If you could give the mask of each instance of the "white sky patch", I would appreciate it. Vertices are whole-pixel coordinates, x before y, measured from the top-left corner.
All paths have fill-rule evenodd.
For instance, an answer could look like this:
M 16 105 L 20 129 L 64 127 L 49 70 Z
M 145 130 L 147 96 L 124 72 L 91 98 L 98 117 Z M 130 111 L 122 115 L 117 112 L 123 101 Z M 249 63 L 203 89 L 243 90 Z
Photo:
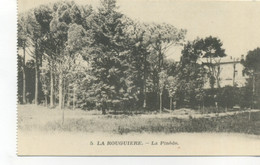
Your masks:
M 163 22 L 171 24 L 179 28 L 187 29 L 186 40 L 193 40 L 199 37 L 204 37 L 211 36 L 220 38 L 223 43 L 223 48 L 225 48 L 227 56 L 239 57 L 243 54 L 246 55 L 248 51 L 260 47 L 260 2 L 226 2 L 216 1 L 218 2 L 195 1 L 191 2 L 187 1 L 163 0 L 118 0 L 119 10 L 126 15 L 133 19 L 145 22 L 152 22 L 161 23 Z M 19 0 L 19 12 L 22 12 L 42 4 L 53 2 L 56 0 L 33 1 L 27 0 Z M 181 53 L 180 48 L 173 48 L 173 50 L 169 50 L 167 56 L 178 61 Z M 79 4 L 90 4 L 95 7 L 99 4 L 99 0 L 74 0 Z

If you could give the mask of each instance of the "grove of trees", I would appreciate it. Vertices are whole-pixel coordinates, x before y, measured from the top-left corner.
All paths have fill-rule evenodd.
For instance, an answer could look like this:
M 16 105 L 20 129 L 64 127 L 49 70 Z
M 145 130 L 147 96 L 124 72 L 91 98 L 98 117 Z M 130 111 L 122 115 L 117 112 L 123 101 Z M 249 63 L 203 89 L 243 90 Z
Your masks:
M 219 89 L 219 68 L 211 64 L 218 58 L 226 56 L 225 51 L 222 47 L 222 42 L 217 38 L 212 36 L 185 43 L 186 30 L 177 28 L 169 24 L 144 23 L 133 20 L 119 12 L 115 0 L 100 0 L 100 6 L 96 9 L 89 5 L 83 6 L 79 5 L 74 2 L 58 2 L 48 5 L 42 5 L 27 12 L 19 14 L 18 23 L 18 46 L 19 50 L 18 63 L 18 99 L 21 104 L 32 103 L 37 105 L 42 104 L 51 108 L 56 107 L 63 108 L 100 109 L 104 115 L 107 110 L 122 110 L 126 111 L 137 110 L 159 110 L 161 113 L 164 107 L 170 109 L 187 106 L 191 107 L 204 106 L 206 102 L 211 105 L 210 101 L 218 91 L 214 89 L 215 83 Z M 166 58 L 167 50 L 176 48 L 174 46 L 184 46 L 181 59 L 179 63 Z M 248 74 L 260 68 L 252 68 L 250 62 L 245 63 Z M 203 88 L 208 79 L 212 88 L 209 92 Z M 202 57 L 208 61 L 204 63 L 198 62 Z M 248 56 L 248 61 L 251 56 L 252 52 Z

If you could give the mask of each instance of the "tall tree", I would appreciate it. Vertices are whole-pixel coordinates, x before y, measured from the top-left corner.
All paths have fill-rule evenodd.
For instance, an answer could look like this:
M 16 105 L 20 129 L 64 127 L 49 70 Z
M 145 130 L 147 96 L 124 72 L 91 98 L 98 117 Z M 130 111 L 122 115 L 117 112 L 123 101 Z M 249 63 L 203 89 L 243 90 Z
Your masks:
M 75 3 L 71 2 L 58 2 L 54 4 L 53 8 L 54 12 L 52 21 L 50 23 L 50 39 L 51 39 L 54 46 L 51 53 L 54 55 L 54 66 L 56 66 L 56 69 L 58 78 L 59 104 L 59 108 L 62 109 L 63 107 L 63 93 L 64 93 L 63 89 L 64 83 L 64 69 L 66 68 L 63 63 L 66 61 L 64 57 L 67 53 L 67 49 L 66 49 L 68 37 L 68 32 L 69 26 L 72 22 L 76 22 L 74 18 L 78 18 L 77 14 L 73 15 L 71 15 L 71 10 Z
M 161 114 L 162 112 L 163 106 L 162 97 L 164 89 L 166 85 L 168 76 L 166 72 L 167 71 L 161 71 L 159 74 L 159 95 L 160 97 L 159 102 L 160 104 L 159 108 Z
M 170 110 L 172 110 L 173 100 L 173 99 L 175 96 L 178 86 L 178 80 L 177 76 L 173 77 L 174 76 L 170 76 L 167 78 L 167 82 L 166 87 L 168 91 L 170 99 Z M 174 108 L 176 108 L 175 106 Z
M 167 24 L 163 23 L 165 24 L 151 24 L 149 28 L 150 38 L 151 44 L 150 48 L 150 52 L 155 55 L 154 60 L 155 61 L 154 68 L 154 85 L 156 90 L 158 94 L 157 96 L 160 97 L 159 83 L 160 79 L 159 75 L 164 69 L 164 59 L 169 49 L 173 49 L 175 47 L 173 46 L 182 45 L 186 34 L 186 30 L 180 29 L 180 30 L 171 25 Z
M 209 36 L 204 39 L 200 39 L 196 41 L 194 45 L 194 49 L 196 49 L 196 52 L 199 52 L 199 57 L 204 58 L 207 60 L 204 64 L 208 69 L 209 73 L 210 83 L 211 88 L 214 88 L 214 84 L 216 83 L 218 88 L 220 87 L 220 71 L 221 73 L 220 66 L 221 58 L 226 56 L 225 51 L 226 50 L 222 48 L 223 44 L 222 44 L 221 40 L 215 37 Z
M 256 103 L 258 103 L 258 108 L 260 105 L 259 106 L 260 98 L 259 100 L 260 92 L 260 88 L 259 84 L 260 80 L 260 64 L 259 66 L 260 60 L 260 49 L 259 47 L 255 49 L 248 52 L 246 58 L 243 62 L 244 67 L 245 67 L 243 71 L 245 73 L 249 76 L 248 82 L 252 82 L 249 84 L 252 88 L 252 108 L 255 108 Z
M 142 96 L 143 103 L 142 104 L 143 108 L 146 108 L 147 104 L 147 81 L 149 77 L 149 72 L 150 64 L 149 59 L 150 55 L 149 48 L 150 40 L 148 29 L 148 25 L 143 23 L 137 22 L 131 21 L 133 20 L 129 20 L 124 24 L 128 24 L 125 33 L 127 34 L 127 38 L 129 45 L 128 45 L 130 50 L 129 54 L 129 58 L 130 60 L 132 73 L 134 76 L 134 83 L 136 87 L 140 92 Z
M 130 100 L 134 99 L 136 90 L 133 85 L 132 76 L 129 70 L 129 64 L 126 59 L 129 51 L 125 47 L 125 34 L 122 32 L 125 26 L 122 22 L 124 18 L 122 14 L 116 11 L 117 9 L 115 0 L 101 0 L 101 5 L 98 9 L 98 13 L 93 16 L 91 24 L 93 25 L 92 28 L 94 32 L 95 48 L 91 54 L 93 55 L 91 60 L 92 72 L 96 79 L 95 83 L 92 94 L 93 93 L 96 99 L 97 104 L 101 105 L 102 113 L 105 114 L 107 109 L 108 105 L 116 107 L 123 103 L 129 102 Z
M 35 20 L 39 26 L 39 28 L 40 36 L 38 41 L 39 43 L 39 51 L 41 59 L 40 59 L 42 64 L 42 60 L 47 60 L 48 64 L 48 65 L 52 62 L 51 59 L 51 54 L 48 53 L 51 52 L 47 50 L 53 48 L 51 47 L 47 47 L 50 46 L 50 42 L 51 43 L 49 39 L 50 31 L 50 23 L 53 17 L 52 16 L 53 12 L 51 8 L 49 6 L 45 5 L 42 5 L 37 8 L 34 9 Z M 40 77 L 44 86 L 43 92 L 45 95 L 45 101 L 47 105 L 46 99 L 47 100 L 47 83 L 49 79 L 46 74 L 47 74 L 50 72 L 51 82 L 50 94 L 50 107 L 53 107 L 54 103 L 53 104 L 54 100 L 53 94 L 54 96 L 53 85 L 53 74 L 52 69 L 47 68 L 47 66 L 44 67 L 44 68 L 44 72 L 41 72 Z M 43 69 L 39 69 L 42 70 L 43 70 Z
M 66 74 L 65 73 L 67 83 L 72 89 L 73 96 L 72 100 L 73 104 L 73 109 L 75 109 L 75 105 L 77 98 L 76 96 L 77 94 L 78 89 L 80 89 L 80 81 L 86 77 L 90 69 L 89 60 L 91 58 L 89 53 L 90 53 L 92 49 L 91 46 L 93 43 L 93 33 L 91 29 L 87 30 L 84 29 L 82 25 L 75 24 L 71 24 L 69 29 L 68 32 L 68 46 L 67 46 L 70 58 L 73 59 L 70 64 Z M 71 102 L 68 99 L 67 102 Z
M 18 47 L 22 48 L 23 52 L 22 64 L 21 66 L 23 81 L 23 88 L 22 101 L 24 105 L 26 102 L 26 75 L 25 71 L 26 57 L 26 48 L 28 45 L 28 40 L 27 38 L 29 34 L 28 32 L 27 19 L 25 14 L 21 15 L 19 15 L 18 22 Z
M 204 86 L 206 78 L 206 71 L 204 67 L 200 63 L 198 60 L 200 56 L 200 49 L 197 49 L 197 40 L 196 40 L 192 42 L 188 42 L 184 47 L 182 51 L 182 54 L 180 64 L 178 70 L 179 70 L 178 75 L 178 88 L 177 93 L 179 94 L 180 102 L 184 102 L 181 104 L 188 104 L 193 107 L 196 104 L 198 96 L 197 96 Z
M 39 67 L 41 63 L 42 53 L 41 55 L 42 50 L 41 43 L 41 35 L 40 26 L 37 21 L 35 17 L 34 12 L 32 9 L 30 12 L 28 12 L 27 22 L 29 35 L 30 42 L 30 46 L 33 50 L 33 57 L 35 61 L 35 95 L 34 102 L 37 106 L 38 105 L 39 97 Z

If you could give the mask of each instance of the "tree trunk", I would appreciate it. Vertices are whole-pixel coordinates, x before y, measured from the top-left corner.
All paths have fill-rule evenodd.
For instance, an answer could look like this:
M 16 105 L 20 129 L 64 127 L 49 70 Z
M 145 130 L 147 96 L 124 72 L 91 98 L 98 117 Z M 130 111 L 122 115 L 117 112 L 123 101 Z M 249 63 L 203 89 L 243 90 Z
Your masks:
M 73 111 L 75 109 L 76 95 L 76 90 L 74 86 L 73 87 Z
M 145 54 L 144 68 L 144 85 L 143 86 L 144 90 L 143 88 L 144 99 L 143 104 L 143 108 L 146 108 L 147 95 L 146 92 L 146 56 Z
M 67 94 L 67 106 L 69 109 L 70 105 L 70 90 L 69 85 L 68 83 Z
M 39 85 L 38 87 L 39 83 L 39 68 L 38 61 L 38 57 L 37 53 L 38 55 L 37 51 L 38 51 L 36 46 L 35 50 L 36 48 L 35 59 L 35 105 L 38 105 L 38 93 Z
M 25 44 L 24 42 L 23 53 L 23 70 L 22 68 L 23 74 L 23 104 L 26 104 L 26 82 L 25 67 L 25 63 L 26 65 L 25 60 Z
M 236 64 L 234 62 L 233 67 L 233 86 L 235 86 L 235 78 L 236 68 Z
M 255 97 L 254 99 L 255 93 L 255 76 L 253 72 L 252 83 L 252 104 L 251 109 L 254 109 L 254 103 Z
M 48 106 L 48 102 L 47 95 L 45 95 L 45 106 L 47 107 Z
M 63 88 L 62 101 L 62 106 L 64 109 L 65 105 L 65 101 L 66 89 L 66 85 L 65 84 L 67 83 L 63 82 Z
M 106 113 L 105 109 L 106 108 L 102 107 L 102 115 L 105 115 Z
M 160 93 L 160 113 L 162 113 L 162 93 Z
M 53 61 L 51 61 L 50 74 L 50 107 L 53 108 L 54 106 L 54 83 L 53 68 Z
M 216 74 L 216 78 L 217 88 L 220 88 L 220 77 L 219 79 L 220 73 L 220 64 L 218 64 L 217 73 Z
M 218 77 L 217 80 L 217 87 L 220 88 L 220 82 Z
M 58 92 L 57 86 L 58 88 L 58 81 L 57 83 L 58 76 L 55 76 L 54 74 L 54 105 L 55 107 L 57 103 L 58 105 L 57 101 L 58 95 L 57 90 Z
M 161 64 L 163 59 L 162 56 L 163 58 L 162 54 L 161 49 L 160 47 L 158 50 L 159 51 L 158 55 L 159 59 L 158 72 L 158 74 L 160 74 L 161 70 L 161 66 L 163 66 Z M 159 104 L 160 114 L 162 111 L 162 104 L 161 106 L 162 102 L 162 98 L 161 97 L 162 93 L 159 92 L 157 96 L 157 99 L 159 96 L 159 101 L 160 99 Z M 160 82 L 159 84 L 160 80 L 160 76 L 158 75 L 158 82 L 157 80 L 158 85 L 157 87 L 159 91 L 160 89 Z M 158 101 L 156 102 L 158 103 Z M 158 106 L 158 104 L 156 105 Z
M 145 91 L 144 96 L 143 108 L 146 108 L 146 104 L 147 106 L 146 102 L 147 98 L 146 100 L 147 95 L 146 97 L 146 93 Z
M 173 99 L 174 98 L 170 97 L 170 110 L 172 110 L 172 106 L 173 102 L 172 104 Z
M 67 107 L 70 108 L 70 101 L 69 94 L 67 94 Z
M 101 107 L 102 111 L 102 115 L 105 115 L 106 113 L 106 108 L 105 103 L 102 103 Z
M 219 102 L 215 101 L 215 106 L 218 114 L 219 107 L 218 109 L 218 103 Z
M 202 108 L 204 114 L 205 112 L 205 108 L 204 101 L 203 99 L 203 103 Z
M 62 111 L 62 125 L 64 122 L 64 110 L 62 104 L 63 106 L 63 78 L 62 73 L 60 73 L 59 78 L 59 109 L 63 110 Z
M 60 109 L 64 108 L 62 106 L 63 100 L 62 102 L 63 98 L 63 80 L 62 73 L 60 73 L 59 78 L 59 109 Z
M 64 109 L 62 109 L 62 124 L 64 124 Z

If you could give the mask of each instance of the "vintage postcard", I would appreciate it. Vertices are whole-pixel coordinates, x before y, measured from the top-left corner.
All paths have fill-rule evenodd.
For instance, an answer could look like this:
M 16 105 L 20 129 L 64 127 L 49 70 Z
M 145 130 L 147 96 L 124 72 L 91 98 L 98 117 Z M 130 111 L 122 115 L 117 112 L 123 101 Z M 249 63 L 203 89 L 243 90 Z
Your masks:
M 187 1 L 165 0 L 18 0 L 17 41 L 17 112 L 17 155 L 22 156 L 49 155 L 47 156 L 193 156 L 260 155 L 260 2 L 252 1 Z

